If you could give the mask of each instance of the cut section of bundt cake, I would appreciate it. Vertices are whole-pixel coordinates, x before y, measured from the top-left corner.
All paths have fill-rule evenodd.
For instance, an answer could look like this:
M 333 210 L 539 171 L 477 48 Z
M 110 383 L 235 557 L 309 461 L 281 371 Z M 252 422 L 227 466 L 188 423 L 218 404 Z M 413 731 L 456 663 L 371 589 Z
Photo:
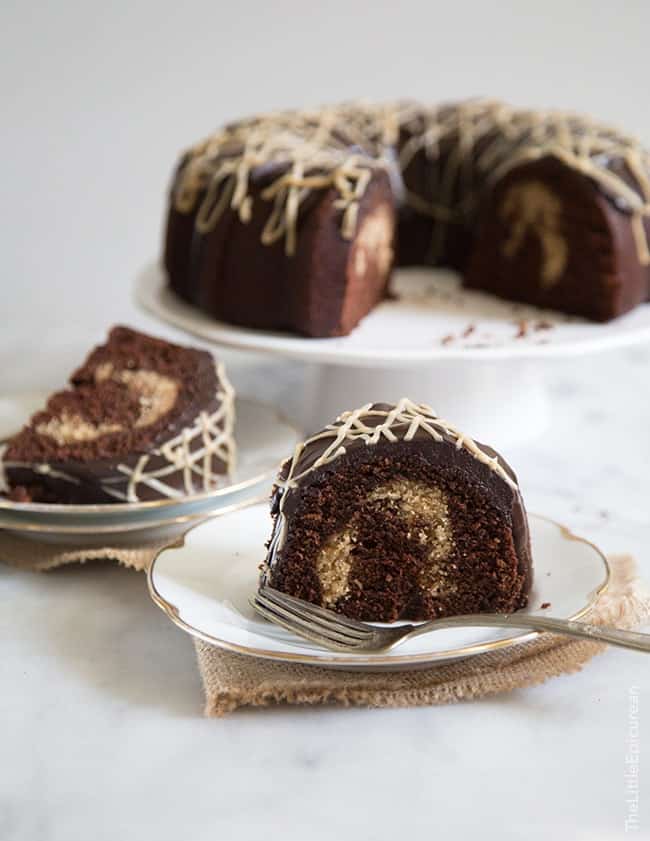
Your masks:
M 403 399 L 397 405 L 373 404 L 342 414 L 335 422 L 297 446 L 293 456 L 283 464 L 272 498 L 273 529 L 262 571 L 262 582 L 289 594 L 358 619 L 370 621 L 418 620 L 479 612 L 512 612 L 526 605 L 532 577 L 532 562 L 526 513 L 514 472 L 494 450 L 463 435 L 425 406 Z
M 71 388 L 52 395 L 44 409 L 36 413 L 23 429 L 5 444 L 1 460 L 3 488 L 17 501 L 40 501 L 70 503 L 127 502 L 171 498 L 214 489 L 233 468 L 235 455 L 234 430 L 234 393 L 222 366 L 207 352 L 172 344 L 123 327 L 113 327 L 105 344 L 94 349 L 84 363 L 70 378 Z
M 648 292 L 648 267 L 639 257 L 639 249 L 645 242 L 642 222 L 639 242 L 635 240 L 635 228 L 628 215 L 621 213 L 616 205 L 579 172 L 556 158 L 546 157 L 513 168 L 486 197 L 478 218 L 475 243 L 466 268 L 464 281 L 467 286 L 491 292 L 505 298 L 587 317 L 592 320 L 604 322 L 646 300 Z

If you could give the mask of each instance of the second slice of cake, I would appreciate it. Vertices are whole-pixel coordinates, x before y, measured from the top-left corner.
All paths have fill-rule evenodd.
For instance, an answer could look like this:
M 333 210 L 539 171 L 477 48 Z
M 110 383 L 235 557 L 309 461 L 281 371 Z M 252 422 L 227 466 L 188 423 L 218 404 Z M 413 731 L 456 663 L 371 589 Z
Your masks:
M 235 456 L 234 425 L 234 393 L 223 368 L 208 352 L 172 344 L 123 327 L 114 327 L 105 344 L 96 348 L 70 379 L 71 388 L 51 395 L 44 410 L 37 412 L 21 432 L 8 441 L 0 461 L 5 489 L 14 500 L 77 503 L 133 502 L 175 498 L 216 488 L 233 469 Z
M 336 421 L 298 446 L 282 468 L 272 498 L 273 529 L 261 581 L 288 594 L 365 621 L 422 620 L 445 616 L 483 612 L 511 612 L 526 606 L 533 573 L 527 517 L 515 474 L 494 450 L 472 440 L 435 415 L 432 410 L 403 398 L 397 405 L 373 404 L 342 414 Z

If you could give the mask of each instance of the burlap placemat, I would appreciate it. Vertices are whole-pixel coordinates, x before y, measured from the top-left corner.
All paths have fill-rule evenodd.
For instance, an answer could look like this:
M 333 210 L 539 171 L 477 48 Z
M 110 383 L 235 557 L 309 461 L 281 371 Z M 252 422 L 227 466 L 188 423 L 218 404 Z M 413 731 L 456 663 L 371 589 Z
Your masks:
M 442 704 L 479 698 L 539 684 L 553 677 L 577 671 L 606 647 L 602 644 L 545 634 L 535 640 L 506 649 L 435 667 L 394 672 L 351 672 L 297 664 L 286 664 L 235 654 L 195 640 L 198 664 L 205 691 L 205 715 L 222 716 L 242 706 L 262 707 L 280 703 L 295 704 L 315 704 L 336 703 L 347 706 L 398 707 Z M 82 550 L 78 546 L 27 540 L 0 532 L 0 560 L 23 569 L 46 571 L 67 564 L 99 559 L 112 560 L 138 570 L 146 569 L 154 555 L 166 543 L 142 543 L 128 547 L 108 546 Z M 629 555 L 617 555 L 609 558 L 612 574 L 610 585 L 585 619 L 593 623 L 628 628 L 639 627 L 650 620 L 650 591 L 637 576 L 635 562 Z
M 545 634 L 536 640 L 453 663 L 422 669 L 394 672 L 350 672 L 297 664 L 286 664 L 230 653 L 196 640 L 195 647 L 206 698 L 205 711 L 206 716 L 222 716 L 242 706 L 261 707 L 279 703 L 296 704 L 313 704 L 335 703 L 347 706 L 398 707 L 444 704 L 462 700 L 470 700 L 539 684 L 553 677 L 578 671 L 593 657 L 606 648 L 602 644 Z M 587 618 L 594 624 L 613 625 L 623 628 L 636 628 L 647 622 L 650 615 L 650 592 L 636 576 L 634 560 L 628 556 L 614 556 L 609 559 L 612 569 L 612 581 L 606 592 L 600 597 Z
M 109 537 L 107 545 L 81 549 L 77 544 L 59 542 L 51 543 L 36 539 L 19 537 L 0 530 L 0 560 L 9 565 L 22 569 L 43 572 L 68 564 L 97 560 L 106 560 L 115 561 L 127 567 L 142 571 L 146 570 L 151 560 L 159 549 L 173 541 L 167 540 L 155 542 L 142 541 L 134 542 L 127 547 L 111 545 Z

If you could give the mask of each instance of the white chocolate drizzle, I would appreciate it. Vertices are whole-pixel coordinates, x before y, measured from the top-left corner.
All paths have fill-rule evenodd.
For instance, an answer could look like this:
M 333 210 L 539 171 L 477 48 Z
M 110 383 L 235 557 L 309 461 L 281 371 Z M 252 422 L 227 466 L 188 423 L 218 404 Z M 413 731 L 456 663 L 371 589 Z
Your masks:
M 450 439 L 459 450 L 464 449 L 494 472 L 512 488 L 518 488 L 517 484 L 505 470 L 496 456 L 491 457 L 472 439 L 441 418 L 429 407 L 423 404 L 417 404 L 407 398 L 403 398 L 395 405 L 387 409 L 378 407 L 374 404 L 367 404 L 358 409 L 342 413 L 334 423 L 328 425 L 320 432 L 297 444 L 292 457 L 286 462 L 280 475 L 287 474 L 275 483 L 281 488 L 295 488 L 310 473 L 344 455 L 348 444 L 360 440 L 369 445 L 375 445 L 383 439 L 392 443 L 399 441 L 411 441 L 419 430 L 427 433 L 434 441 L 439 442 Z M 309 446 L 320 441 L 328 441 L 322 452 L 308 467 L 297 473 L 301 457 Z M 380 423 L 366 423 L 370 418 Z
M 381 151 L 386 141 L 393 136 L 390 130 L 392 115 L 387 110 L 381 145 L 377 145 L 373 155 L 366 153 L 367 146 L 380 124 L 376 115 L 382 110 L 375 107 L 366 113 L 341 106 L 317 111 L 287 111 L 243 121 L 224 128 L 187 152 L 180 180 L 174 191 L 174 205 L 180 212 L 191 212 L 201 198 L 195 224 L 198 231 L 204 233 L 213 229 L 227 208 L 236 212 L 243 223 L 249 222 L 252 214 L 252 199 L 248 183 L 253 172 L 278 169 L 278 174 L 261 193 L 261 198 L 271 205 L 261 236 L 263 245 L 271 245 L 284 238 L 286 254 L 293 255 L 296 248 L 298 214 L 302 204 L 312 190 L 334 189 L 338 195 L 334 205 L 342 214 L 341 230 L 344 238 L 351 239 L 356 228 L 359 201 L 363 197 L 374 169 L 388 167 Z
M 148 453 L 142 455 L 134 468 L 120 463 L 116 469 L 126 477 L 126 490 L 114 486 L 124 484 L 124 480 L 117 477 L 103 480 L 103 490 L 121 501 L 136 502 L 140 500 L 139 487 L 145 486 L 156 491 L 161 497 L 178 498 L 200 491 L 214 490 L 224 475 L 213 471 L 213 458 L 225 463 L 229 477 L 234 472 L 236 450 L 234 438 L 235 409 L 234 402 L 234 390 L 226 376 L 223 364 L 217 363 L 218 390 L 215 398 L 219 403 L 218 408 L 211 414 L 201 411 L 191 426 L 183 429 L 178 435 Z M 178 473 L 182 470 L 183 486 L 180 490 L 165 482 L 166 478 Z M 167 463 L 159 467 L 150 467 L 151 459 L 163 457 Z
M 448 223 L 468 221 L 476 211 L 482 193 L 515 166 L 546 157 L 554 158 L 595 182 L 620 211 L 629 215 L 639 260 L 644 265 L 650 264 L 650 250 L 643 220 L 650 216 L 650 155 L 635 138 L 587 117 L 553 110 L 538 111 L 518 109 L 496 101 L 474 100 L 457 104 L 430 107 L 408 102 L 383 104 L 351 103 L 309 111 L 284 111 L 255 117 L 227 126 L 188 151 L 182 162 L 172 201 L 178 211 L 188 213 L 198 208 L 195 223 L 198 232 L 211 231 L 228 208 L 245 224 L 252 218 L 251 176 L 266 173 L 268 182 L 260 194 L 269 207 L 260 239 L 267 246 L 283 239 L 288 256 L 296 252 L 298 218 L 301 207 L 311 191 L 332 189 L 337 193 L 336 208 L 342 212 L 341 231 L 344 238 L 351 239 L 356 231 L 359 204 L 376 169 L 388 170 L 393 183 L 404 183 L 403 175 L 417 154 L 424 151 L 427 163 L 427 196 L 404 186 L 400 199 L 413 210 L 434 219 L 431 252 L 432 260 L 439 255 Z

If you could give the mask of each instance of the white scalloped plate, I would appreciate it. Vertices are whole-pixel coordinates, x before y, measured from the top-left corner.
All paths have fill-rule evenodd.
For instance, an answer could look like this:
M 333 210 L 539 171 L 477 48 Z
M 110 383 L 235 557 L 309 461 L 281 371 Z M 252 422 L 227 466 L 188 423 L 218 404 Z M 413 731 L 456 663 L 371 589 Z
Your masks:
M 182 545 L 166 548 L 157 556 L 148 573 L 149 590 L 153 599 L 177 625 L 190 634 L 216 646 L 243 654 L 286 662 L 297 662 L 336 668 L 379 670 L 421 666 L 446 662 L 505 647 L 537 637 L 537 632 L 517 632 L 475 628 L 443 630 L 409 640 L 392 652 L 374 655 L 353 655 L 325 650 L 260 618 L 247 602 L 257 587 L 259 565 L 265 555 L 264 546 L 271 530 L 268 503 L 245 506 L 196 526 L 186 533 Z M 529 606 L 524 612 L 544 614 L 565 618 L 577 618 L 586 613 L 596 597 L 607 586 L 609 571 L 605 555 L 591 543 L 574 535 L 566 528 L 544 517 L 530 515 L 535 575 Z M 547 602 L 551 604 L 546 611 L 540 606 Z
M 253 401 L 238 398 L 236 403 L 237 419 L 235 433 L 238 449 L 238 465 L 231 481 L 224 480 L 223 486 L 215 490 L 177 499 L 156 500 L 151 502 L 80 505 L 17 503 L 0 497 L 0 528 L 25 535 L 76 535 L 80 537 L 141 530 L 164 526 L 178 526 L 206 516 L 213 512 L 269 492 L 280 462 L 291 452 L 300 436 L 299 431 L 273 408 Z M 25 420 L 34 406 L 43 405 L 46 396 L 3 396 L 0 408 L 0 432 L 7 436 L 17 426 L 16 419 Z
M 311 339 L 284 333 L 243 328 L 220 322 L 184 302 L 169 289 L 163 269 L 154 264 L 143 270 L 136 280 L 136 293 L 139 303 L 158 318 L 187 332 L 220 345 L 275 354 L 322 363 L 387 367 L 449 359 L 479 360 L 567 356 L 633 344 L 650 338 L 650 304 L 641 305 L 628 314 L 605 324 L 597 324 L 561 314 L 503 300 L 489 294 L 461 288 L 458 274 L 449 270 L 422 268 L 397 269 L 391 286 L 396 297 L 385 301 L 369 314 L 349 336 L 326 339 Z M 527 322 L 526 335 L 520 335 L 521 321 Z

